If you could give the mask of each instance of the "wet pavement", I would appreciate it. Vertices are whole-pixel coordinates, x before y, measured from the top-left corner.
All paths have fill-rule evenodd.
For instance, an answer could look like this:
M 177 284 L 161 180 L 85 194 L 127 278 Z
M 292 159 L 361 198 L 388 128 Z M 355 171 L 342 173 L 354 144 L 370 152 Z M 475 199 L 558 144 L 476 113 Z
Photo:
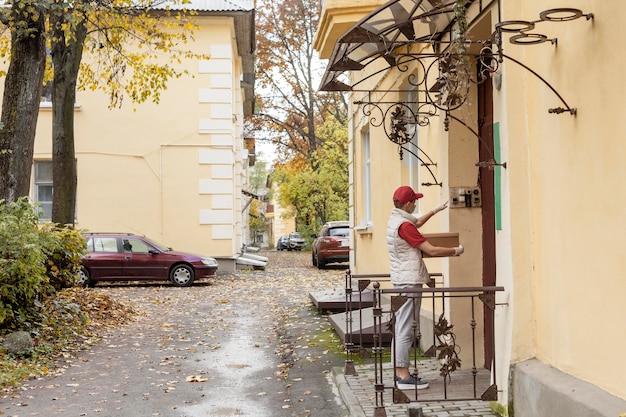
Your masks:
M 410 404 L 393 403 L 391 390 L 385 394 L 381 404 L 377 404 L 374 386 L 375 376 L 373 363 L 356 364 L 356 374 L 344 375 L 345 357 L 340 355 L 341 346 L 326 315 L 319 314 L 308 294 L 332 289 L 343 291 L 346 266 L 333 266 L 321 271 L 310 264 L 310 252 L 261 252 L 271 258 L 266 271 L 242 271 L 195 283 L 191 288 L 180 288 L 158 283 L 139 283 L 101 284 L 85 291 L 96 291 L 132 306 L 138 313 L 130 323 L 106 332 L 99 342 L 85 350 L 60 358 L 59 367 L 45 377 L 29 381 L 9 395 L 0 396 L 0 416 L 23 417 L 31 416 L 190 417 L 200 416 L 299 417 L 349 417 L 464 416 L 497 417 L 487 401 L 428 401 L 429 394 L 436 394 L 437 362 L 420 361 L 421 371 L 434 385 L 417 401 Z M 394 379 L 390 364 L 384 364 L 386 385 Z M 462 383 L 463 379 L 455 375 L 455 382 Z
M 308 292 L 344 286 L 344 266 L 320 271 L 310 265 L 310 252 L 262 252 L 271 259 L 266 271 L 243 271 L 196 283 L 188 289 L 159 284 L 99 284 L 89 291 L 96 291 L 132 305 L 139 313 L 131 323 L 107 332 L 100 342 L 75 355 L 68 355 L 60 360 L 59 368 L 44 378 L 30 380 L 12 394 L 0 398 L 0 415 L 21 417 L 30 416 L 247 416 L 278 417 L 310 416 L 343 417 L 349 414 L 333 382 L 332 369 L 343 366 L 345 360 L 330 349 L 331 327 L 326 317 L 318 313 L 309 300 Z

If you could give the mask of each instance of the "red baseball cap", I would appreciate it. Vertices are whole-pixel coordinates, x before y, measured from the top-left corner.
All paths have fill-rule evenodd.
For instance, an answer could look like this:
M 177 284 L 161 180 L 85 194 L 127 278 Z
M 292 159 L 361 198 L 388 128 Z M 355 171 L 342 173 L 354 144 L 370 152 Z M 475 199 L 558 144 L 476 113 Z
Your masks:
M 407 186 L 402 186 L 397 188 L 393 195 L 393 202 L 401 204 L 405 204 L 409 202 L 423 197 L 423 193 L 415 193 L 411 187 Z

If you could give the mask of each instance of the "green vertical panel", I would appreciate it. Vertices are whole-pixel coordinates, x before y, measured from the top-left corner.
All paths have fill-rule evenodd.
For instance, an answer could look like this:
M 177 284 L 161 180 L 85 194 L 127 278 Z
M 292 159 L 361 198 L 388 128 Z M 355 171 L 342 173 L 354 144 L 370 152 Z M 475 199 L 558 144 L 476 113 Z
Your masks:
M 496 230 L 502 230 L 501 195 L 501 185 L 502 167 L 496 165 L 494 175 L 494 187 L 495 209 L 495 224 Z M 499 128 L 499 122 L 495 122 L 493 126 L 494 130 L 493 134 L 494 142 L 494 158 L 497 164 L 501 162 L 501 148 Z

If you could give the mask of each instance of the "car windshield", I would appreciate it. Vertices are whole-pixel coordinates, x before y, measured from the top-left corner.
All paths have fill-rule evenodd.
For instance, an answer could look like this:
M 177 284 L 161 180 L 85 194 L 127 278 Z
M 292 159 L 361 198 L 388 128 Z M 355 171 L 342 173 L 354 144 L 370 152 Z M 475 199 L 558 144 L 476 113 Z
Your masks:
M 344 237 L 350 236 L 349 235 L 349 228 L 345 227 L 341 227 L 339 228 L 333 228 L 329 229 L 329 236 Z
M 290 236 L 292 238 L 299 238 L 301 237 L 299 233 L 297 232 L 293 233 L 291 233 Z

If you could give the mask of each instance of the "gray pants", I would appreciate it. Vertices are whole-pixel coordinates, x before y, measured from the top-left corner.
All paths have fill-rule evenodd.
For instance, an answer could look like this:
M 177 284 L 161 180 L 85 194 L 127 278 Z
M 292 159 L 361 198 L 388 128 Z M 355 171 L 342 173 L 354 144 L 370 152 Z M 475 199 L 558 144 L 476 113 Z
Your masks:
M 422 297 L 422 293 L 405 293 L 399 295 L 405 295 L 409 297 L 407 301 L 400 307 L 395 316 L 394 333 L 394 339 L 392 343 L 392 364 L 395 359 L 395 367 L 409 368 L 411 363 L 410 358 L 410 352 L 418 334 L 420 325 L 419 320 Z M 404 285 L 398 286 L 394 285 L 394 289 L 407 289 L 422 288 L 422 284 Z

